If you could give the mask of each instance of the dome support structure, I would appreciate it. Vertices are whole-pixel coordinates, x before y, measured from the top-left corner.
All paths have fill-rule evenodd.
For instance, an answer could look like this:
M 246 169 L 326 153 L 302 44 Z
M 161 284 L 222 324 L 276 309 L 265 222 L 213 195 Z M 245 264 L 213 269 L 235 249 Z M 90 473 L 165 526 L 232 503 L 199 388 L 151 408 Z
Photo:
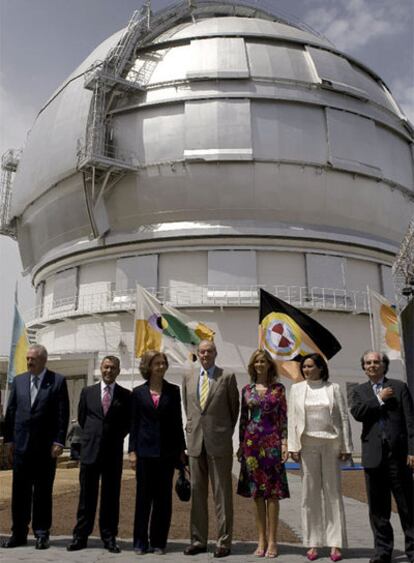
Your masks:
M 12 190 L 14 176 L 17 170 L 22 152 L 22 149 L 9 149 L 2 155 L 1 160 L 0 191 L 0 234 L 8 236 L 12 238 L 16 238 L 16 234 L 15 227 L 10 217 L 10 213 Z
M 414 298 L 414 217 L 413 217 L 402 241 L 398 255 L 393 265 L 393 275 L 397 298 L 397 306 L 401 312 L 409 301 Z

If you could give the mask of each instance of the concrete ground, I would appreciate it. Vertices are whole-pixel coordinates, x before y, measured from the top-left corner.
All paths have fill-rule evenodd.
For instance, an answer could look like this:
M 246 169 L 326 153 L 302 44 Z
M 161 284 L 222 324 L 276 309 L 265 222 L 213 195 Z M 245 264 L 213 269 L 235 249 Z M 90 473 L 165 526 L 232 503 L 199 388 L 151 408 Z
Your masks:
M 138 557 L 132 550 L 131 539 L 123 538 L 119 541 L 122 550 L 121 554 L 110 554 L 102 548 L 102 542 L 96 538 L 90 538 L 87 549 L 77 552 L 66 552 L 66 546 L 71 538 L 67 537 L 51 537 L 51 548 L 44 551 L 34 550 L 34 540 L 30 539 L 28 546 L 8 550 L 0 549 L 0 561 L 7 563 L 18 563 L 26 561 L 32 563 L 66 562 L 79 563 L 123 563 L 142 560 L 150 562 L 180 563 L 185 562 L 203 563 L 217 561 L 213 556 L 214 544 L 209 544 L 209 552 L 188 558 L 183 555 L 183 551 L 189 540 L 175 541 L 169 542 L 167 554 L 160 556 L 148 554 Z M 344 550 L 344 559 L 350 563 L 358 563 L 367 562 L 372 555 L 372 534 L 369 526 L 367 504 L 345 497 L 345 507 L 347 522 L 349 549 Z M 300 477 L 295 475 L 289 475 L 289 482 L 291 498 L 281 501 L 281 509 L 280 518 L 300 536 Z M 252 554 L 257 544 L 250 542 L 234 542 L 232 554 L 223 560 L 229 563 L 251 563 L 260 560 Z M 282 563 L 302 563 L 306 561 L 305 554 L 305 548 L 297 544 L 280 544 L 277 562 Z M 394 563 L 402 563 L 407 561 L 404 552 L 404 540 L 398 516 L 393 513 L 392 520 L 395 537 Z M 321 549 L 318 561 L 329 561 L 329 548 Z

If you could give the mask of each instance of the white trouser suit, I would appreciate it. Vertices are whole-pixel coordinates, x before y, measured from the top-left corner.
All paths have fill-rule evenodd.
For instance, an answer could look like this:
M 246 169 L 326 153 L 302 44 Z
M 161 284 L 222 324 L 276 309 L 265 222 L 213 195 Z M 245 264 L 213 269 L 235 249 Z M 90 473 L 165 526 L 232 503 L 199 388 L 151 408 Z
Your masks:
M 352 448 L 346 403 L 338 384 L 319 381 L 306 381 L 293 385 L 290 392 L 288 415 L 288 450 L 301 453 L 302 497 L 302 522 L 303 544 L 308 547 L 328 546 L 342 548 L 347 546 L 346 523 L 341 489 L 339 453 L 350 453 Z

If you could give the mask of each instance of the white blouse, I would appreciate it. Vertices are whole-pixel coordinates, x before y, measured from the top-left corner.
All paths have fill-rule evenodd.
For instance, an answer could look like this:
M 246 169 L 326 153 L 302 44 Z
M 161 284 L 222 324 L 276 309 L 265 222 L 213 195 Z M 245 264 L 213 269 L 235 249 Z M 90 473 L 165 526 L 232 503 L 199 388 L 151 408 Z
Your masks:
M 307 380 L 305 399 L 305 424 L 304 435 L 310 437 L 316 438 L 331 439 L 337 438 L 337 433 L 334 428 L 329 406 L 329 400 L 325 382 L 322 380 Z

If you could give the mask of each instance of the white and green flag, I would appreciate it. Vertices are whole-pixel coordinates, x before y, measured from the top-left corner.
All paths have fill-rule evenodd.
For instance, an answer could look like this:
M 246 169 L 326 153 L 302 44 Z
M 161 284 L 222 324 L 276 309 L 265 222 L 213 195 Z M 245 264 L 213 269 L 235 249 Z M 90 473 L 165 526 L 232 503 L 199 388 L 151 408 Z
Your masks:
M 192 319 L 175 308 L 163 304 L 150 293 L 140 286 L 137 286 L 136 299 L 135 328 L 135 356 L 139 358 L 148 350 L 158 350 L 164 352 L 174 363 L 183 364 L 190 364 L 196 360 L 196 351 L 198 343 L 202 340 L 213 340 L 214 332 L 206 325 Z

